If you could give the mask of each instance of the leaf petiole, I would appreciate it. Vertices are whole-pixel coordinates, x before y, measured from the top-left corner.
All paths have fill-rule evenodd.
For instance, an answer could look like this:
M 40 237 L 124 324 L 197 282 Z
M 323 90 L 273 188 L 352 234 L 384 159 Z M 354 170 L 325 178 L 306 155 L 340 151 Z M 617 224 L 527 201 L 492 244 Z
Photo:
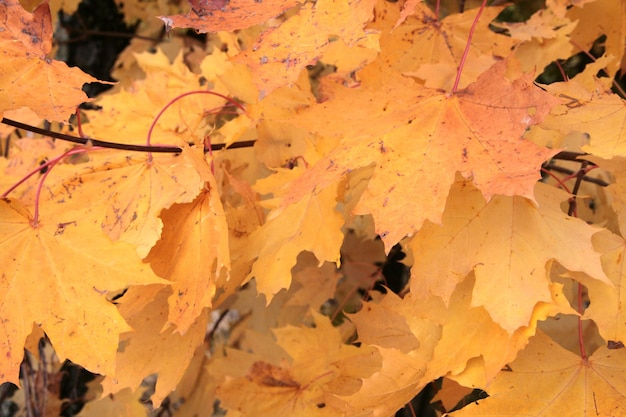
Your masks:
M 41 170 L 47 168 L 40 179 L 39 184 L 36 191 L 32 224 L 33 228 L 38 227 L 39 206 L 40 196 L 43 184 L 51 171 L 57 163 L 66 157 L 94 150 L 104 149 L 100 147 L 91 147 L 87 148 L 80 146 L 82 147 L 75 147 L 67 151 L 55 158 L 38 167 L 36 170 L 32 171 L 25 177 L 3 194 L 3 197 L 22 183 L 36 172 L 41 172 Z
M 457 72 L 454 84 L 450 93 L 453 94 L 457 91 L 461 76 L 465 63 L 467 56 L 469 53 L 472 38 L 480 17 L 482 13 L 486 6 L 487 0 L 483 0 L 479 10 L 470 29 L 465 49 L 462 56 Z
M 235 100 L 229 97 L 213 91 L 207 90 L 196 90 L 181 94 L 175 97 L 166 104 L 159 112 L 153 121 L 150 127 L 147 135 L 146 144 L 150 147 L 150 140 L 152 132 L 158 121 L 165 111 L 172 105 L 177 101 L 187 96 L 197 94 L 208 94 L 216 96 L 222 98 L 227 101 L 231 105 L 236 107 L 246 113 L 246 109 L 239 103 Z M 222 107 L 211 109 L 210 112 L 212 112 L 215 110 L 223 108 L 228 106 L 222 106 Z

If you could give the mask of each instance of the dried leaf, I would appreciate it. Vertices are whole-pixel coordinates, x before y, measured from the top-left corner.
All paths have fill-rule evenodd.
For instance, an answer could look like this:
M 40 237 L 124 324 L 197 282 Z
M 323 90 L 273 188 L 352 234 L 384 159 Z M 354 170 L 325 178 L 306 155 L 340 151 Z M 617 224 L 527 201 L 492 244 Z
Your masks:
M 249 28 L 254 25 L 261 24 L 295 6 L 303 0 L 268 0 L 251 2 L 247 0 L 189 0 L 192 10 L 185 15 L 163 16 L 158 17 L 165 23 L 167 30 L 177 27 L 197 29 L 199 33 L 226 31 L 232 31 Z

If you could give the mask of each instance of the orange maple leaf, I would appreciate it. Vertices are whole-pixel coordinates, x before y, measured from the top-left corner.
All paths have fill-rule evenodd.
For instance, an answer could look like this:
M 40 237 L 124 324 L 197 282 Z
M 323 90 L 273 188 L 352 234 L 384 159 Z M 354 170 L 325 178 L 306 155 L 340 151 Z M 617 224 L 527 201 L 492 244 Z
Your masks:
M 506 63 L 495 65 L 464 91 L 451 95 L 418 86 L 409 79 L 388 71 L 380 72 L 375 67 L 362 74 L 364 81 L 361 89 L 349 89 L 336 85 L 328 87 L 333 99 L 312 107 L 291 119 L 292 124 L 325 137 L 341 137 L 343 142 L 293 183 L 282 204 L 287 205 L 299 200 L 307 193 L 336 181 L 353 170 L 375 163 L 375 171 L 355 210 L 355 214 L 373 214 L 377 232 L 382 237 L 387 251 L 402 238 L 419 230 L 426 219 L 439 223 L 448 193 L 457 171 L 474 182 L 488 200 L 494 195 L 521 195 L 533 200 L 533 189 L 542 163 L 556 152 L 536 145 L 521 138 L 527 127 L 542 120 L 556 100 L 532 84 L 530 75 L 510 82 L 505 79 Z
M 78 217 L 75 213 L 47 212 L 34 228 L 32 215 L 17 200 L 0 200 L 0 251 L 3 265 L 0 289 L 0 343 L 3 359 L 0 364 L 0 380 L 18 382 L 19 365 L 22 359 L 24 343 L 35 323 L 46 332 L 59 356 L 83 364 L 92 371 L 103 374 L 112 372 L 120 333 L 131 330 L 114 305 L 106 299 L 106 293 L 118 291 L 132 285 L 141 285 L 168 282 L 158 278 L 136 255 L 133 247 L 125 243 L 111 241 L 95 223 Z
M 50 59 L 46 55 L 51 51 L 52 30 L 50 11 L 47 0 L 39 5 L 32 14 L 25 11 L 18 0 L 5 0 L 0 5 L 0 49 L 2 53 L 2 63 L 0 67 L 0 77 L 3 83 L 0 93 L 0 115 L 5 111 L 28 107 L 41 117 L 53 121 L 64 121 L 74 112 L 76 107 L 89 99 L 81 89 L 84 83 L 99 81 L 76 68 L 70 68 L 63 62 Z

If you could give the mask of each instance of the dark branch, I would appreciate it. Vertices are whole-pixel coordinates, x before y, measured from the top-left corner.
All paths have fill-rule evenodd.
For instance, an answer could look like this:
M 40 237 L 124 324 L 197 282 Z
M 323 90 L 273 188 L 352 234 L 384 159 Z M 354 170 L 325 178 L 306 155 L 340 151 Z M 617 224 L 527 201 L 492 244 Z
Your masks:
M 573 175 L 576 171 L 567 168 L 561 167 L 557 165 L 551 164 L 544 166 L 545 169 L 558 172 L 569 175 Z M 582 179 L 583 181 L 595 184 L 604 187 L 611 185 L 601 179 L 592 177 L 585 175 Z
M 17 128 L 57 139 L 85 145 L 89 143 L 95 146 L 106 148 L 140 152 L 165 153 L 178 153 L 183 152 L 181 148 L 173 146 L 152 146 L 125 144 L 85 138 L 60 133 L 40 128 L 5 118 L 3 118 L 1 123 Z M 253 146 L 255 142 L 254 140 L 246 141 L 236 142 L 227 147 L 231 149 L 249 147 Z M 226 144 L 211 144 L 211 151 L 220 150 L 225 148 Z
M 590 154 L 580 152 L 562 151 L 553 156 L 551 159 L 566 160 L 567 160 L 581 163 L 585 161 L 577 158 L 582 157 L 583 157 Z M 596 164 L 590 161 L 587 161 L 588 165 L 591 165 L 595 166 Z

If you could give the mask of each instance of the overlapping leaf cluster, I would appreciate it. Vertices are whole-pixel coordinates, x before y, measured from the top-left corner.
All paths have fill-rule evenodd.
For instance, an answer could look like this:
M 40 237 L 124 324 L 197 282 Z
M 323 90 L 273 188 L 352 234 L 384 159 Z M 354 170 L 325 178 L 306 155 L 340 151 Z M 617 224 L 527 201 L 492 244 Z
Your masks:
M 486 390 L 491 398 L 457 412 L 462 415 L 616 415 L 625 411 L 623 294 L 624 254 L 624 103 L 609 82 L 619 72 L 626 34 L 625 6 L 616 0 L 577 1 L 553 0 L 522 24 L 497 21 L 504 7 L 475 8 L 440 19 L 428 5 L 412 0 L 210 1 L 180 6 L 164 2 L 125 2 L 127 20 L 142 19 L 138 34 L 152 36 L 164 25 L 172 31 L 168 40 L 156 46 L 142 38 L 134 39 L 115 65 L 119 84 L 95 100 L 98 110 L 84 112 L 83 131 L 89 137 L 130 144 L 165 144 L 182 149 L 170 154 L 120 152 L 87 145 L 81 148 L 44 138 L 14 138 L 1 164 L 3 191 L 32 171 L 36 173 L 0 201 L 0 354 L 0 380 L 17 383 L 24 348 L 35 352 L 33 341 L 45 332 L 57 354 L 100 374 L 101 399 L 88 403 L 83 415 L 145 415 L 137 403 L 144 377 L 158 374 L 152 402 L 157 407 L 167 396 L 177 415 L 211 415 L 216 399 L 229 416 L 391 416 L 431 381 L 446 376 L 440 399 L 446 404 L 461 397 L 454 384 Z M 50 58 L 54 5 L 41 4 L 31 13 L 15 0 L 0 0 L 1 80 L 0 109 L 4 118 L 66 122 L 76 106 L 87 99 L 78 90 L 93 79 Z M 561 151 L 585 152 L 611 184 L 604 192 L 594 185 L 583 191 L 602 208 L 586 222 L 562 210 L 570 195 L 539 180 L 542 164 Z M 546 64 L 586 49 L 601 35 L 606 35 L 605 55 L 572 79 L 540 87 L 532 81 Z M 372 292 L 362 306 L 357 294 L 374 286 L 386 253 L 399 242 L 410 256 L 411 278 L 401 294 Z M 186 46 L 177 26 L 211 33 L 204 48 Z M 207 152 L 211 144 L 256 139 L 254 148 Z M 577 302 L 578 282 L 588 288 L 589 309 Z M 188 95 L 170 105 L 170 100 L 194 89 L 220 93 Z M 326 75 L 310 77 L 310 67 L 316 64 Z M 59 161 L 39 173 L 41 160 Z M 234 97 L 243 111 L 223 97 Z M 168 108 L 153 126 L 157 112 Z

